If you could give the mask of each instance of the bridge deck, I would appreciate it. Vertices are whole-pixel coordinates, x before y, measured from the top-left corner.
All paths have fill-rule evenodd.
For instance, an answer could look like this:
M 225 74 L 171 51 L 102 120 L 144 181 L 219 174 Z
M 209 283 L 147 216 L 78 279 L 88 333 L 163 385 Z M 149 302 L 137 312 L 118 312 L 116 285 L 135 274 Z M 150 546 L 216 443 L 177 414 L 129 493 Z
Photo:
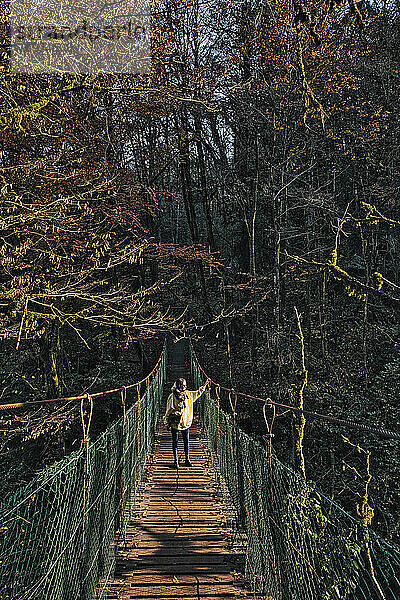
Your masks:
M 164 426 L 159 429 L 155 451 L 148 473 L 143 499 L 136 516 L 129 524 L 127 546 L 119 555 L 115 580 L 110 586 L 107 600 L 147 599 L 160 598 L 168 600 L 238 598 L 246 598 L 248 594 L 237 572 L 242 556 L 229 549 L 229 534 L 226 519 L 226 511 L 218 494 L 217 486 L 210 473 L 207 456 L 201 442 L 198 428 L 195 423 L 190 431 L 191 459 L 194 467 L 180 467 L 178 473 L 173 467 L 170 434 Z M 180 439 L 179 450 L 183 454 Z

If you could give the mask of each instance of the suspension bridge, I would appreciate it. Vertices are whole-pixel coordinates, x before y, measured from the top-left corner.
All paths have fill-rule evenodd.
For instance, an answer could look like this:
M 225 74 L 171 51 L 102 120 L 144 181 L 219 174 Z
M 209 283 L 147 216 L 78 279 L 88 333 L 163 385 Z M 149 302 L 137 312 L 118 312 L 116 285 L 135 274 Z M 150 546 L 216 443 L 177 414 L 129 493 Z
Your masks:
M 5 600 L 177 599 L 256 598 L 269 600 L 400 600 L 400 549 L 379 537 L 360 520 L 355 519 L 278 459 L 272 448 L 250 437 L 237 426 L 233 415 L 223 411 L 219 400 L 222 393 L 231 392 L 215 385 L 198 400 L 198 421 L 192 428 L 192 455 L 195 464 L 193 468 L 171 469 L 172 457 L 168 433 L 159 420 L 166 382 L 183 375 L 197 388 L 204 382 L 204 372 L 193 350 L 183 342 L 166 346 L 152 373 L 141 382 L 103 393 L 119 395 L 123 414 L 94 441 L 89 438 L 94 395 L 73 398 L 81 403 L 83 438 L 81 448 L 37 475 L 34 479 L 0 502 L 0 599 Z

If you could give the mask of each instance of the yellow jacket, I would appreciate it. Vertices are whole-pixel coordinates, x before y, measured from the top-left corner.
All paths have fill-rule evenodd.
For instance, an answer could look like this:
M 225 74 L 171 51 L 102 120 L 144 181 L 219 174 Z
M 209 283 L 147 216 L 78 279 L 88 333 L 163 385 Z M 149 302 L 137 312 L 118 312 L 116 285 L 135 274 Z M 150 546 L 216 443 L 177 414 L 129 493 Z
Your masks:
M 207 387 L 207 382 L 196 391 L 185 390 L 185 399 L 179 424 L 177 428 L 178 430 L 182 430 L 186 429 L 192 425 L 193 417 L 193 404 L 201 395 Z M 167 400 L 166 412 L 164 416 L 164 423 L 167 424 L 167 420 L 169 415 L 174 412 L 180 412 L 181 410 L 178 406 L 179 401 L 176 397 L 174 393 L 171 393 Z

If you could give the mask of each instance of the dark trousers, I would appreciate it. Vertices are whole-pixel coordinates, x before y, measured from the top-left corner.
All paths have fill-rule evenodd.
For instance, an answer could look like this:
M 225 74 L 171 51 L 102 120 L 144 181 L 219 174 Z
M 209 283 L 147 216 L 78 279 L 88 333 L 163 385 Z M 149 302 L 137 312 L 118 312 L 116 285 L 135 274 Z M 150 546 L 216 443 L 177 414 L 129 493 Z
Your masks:
M 189 457 L 189 428 L 179 431 L 175 429 L 171 428 L 172 440 L 172 447 L 174 455 L 174 457 L 177 453 L 177 450 L 179 433 L 183 434 L 182 435 L 183 442 L 184 446 L 184 449 L 186 457 Z

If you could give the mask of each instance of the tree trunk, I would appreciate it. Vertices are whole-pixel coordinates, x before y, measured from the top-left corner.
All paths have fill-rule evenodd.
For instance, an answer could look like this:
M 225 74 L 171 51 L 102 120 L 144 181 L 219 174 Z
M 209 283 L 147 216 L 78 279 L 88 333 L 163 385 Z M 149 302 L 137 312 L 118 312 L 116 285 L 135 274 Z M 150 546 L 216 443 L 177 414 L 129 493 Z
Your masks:
M 179 141 L 180 145 L 180 175 L 183 199 L 187 218 L 193 244 L 200 244 L 200 237 L 198 229 L 192 190 L 192 183 L 190 157 L 190 149 L 188 133 L 188 124 L 186 112 L 182 108 L 181 122 L 181 126 L 178 130 Z M 206 312 L 211 316 L 212 312 L 207 293 L 203 264 L 199 262 L 198 269 L 202 296 Z
M 51 323 L 47 334 L 42 337 L 40 341 L 40 357 L 45 377 L 47 394 L 51 397 L 58 397 L 62 395 L 65 388 L 63 376 L 62 354 L 61 333 L 61 324 L 58 319 L 54 319 Z
M 212 219 L 209 202 L 205 160 L 202 142 L 201 122 L 199 116 L 195 114 L 196 145 L 199 165 L 200 183 L 200 194 L 204 212 L 206 221 L 207 232 L 209 248 L 211 252 L 215 252 L 216 248 L 213 230 Z

